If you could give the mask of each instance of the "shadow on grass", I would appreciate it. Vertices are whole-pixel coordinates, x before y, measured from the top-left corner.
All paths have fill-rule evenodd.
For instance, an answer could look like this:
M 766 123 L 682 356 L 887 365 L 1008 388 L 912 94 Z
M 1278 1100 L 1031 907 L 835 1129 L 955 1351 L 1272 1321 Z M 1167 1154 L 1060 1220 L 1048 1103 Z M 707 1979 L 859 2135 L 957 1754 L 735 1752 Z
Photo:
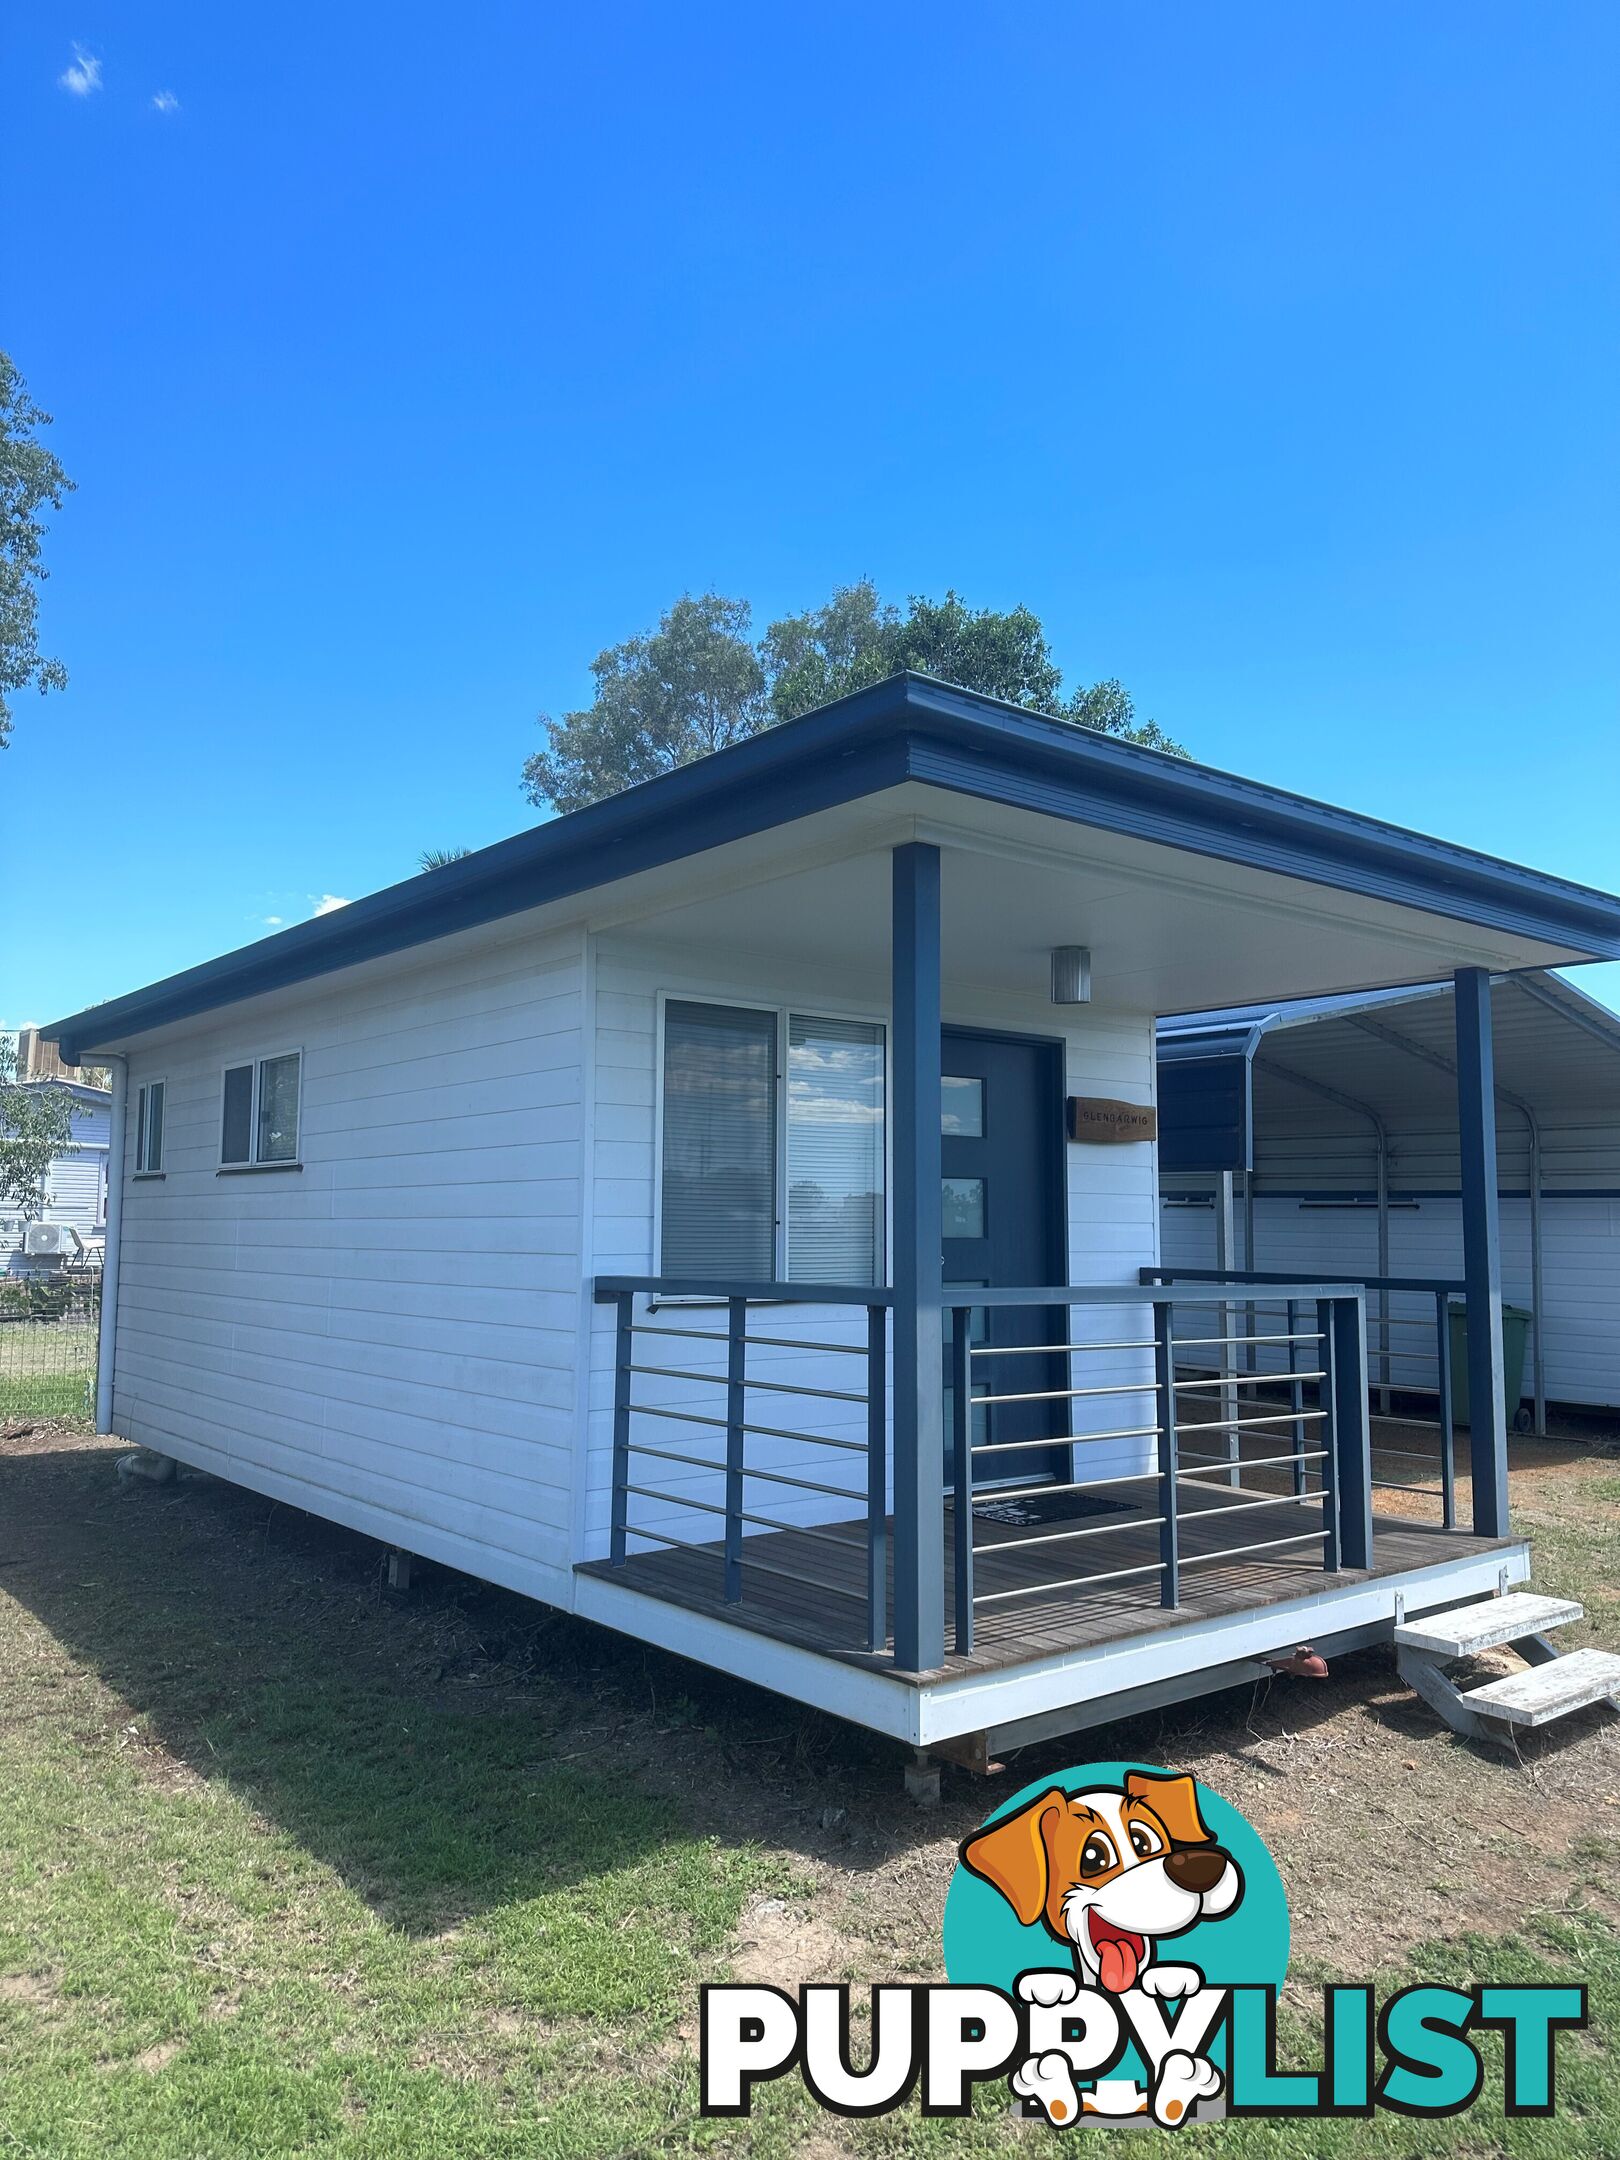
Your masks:
M 112 1474 L 118 1447 L 87 1443 L 30 1452 L 0 1445 L 0 1583 L 145 1720 L 154 1740 L 206 1780 L 225 1780 L 267 1819 L 332 1868 L 387 1921 L 411 1933 L 433 1933 L 501 1905 L 630 1870 L 683 1865 L 697 1836 L 827 1858 L 860 1873 L 963 1834 L 1025 1780 L 1115 1755 L 1168 1764 L 1212 1741 L 1243 1752 L 1284 1726 L 1294 1735 L 1358 1714 L 1419 1739 L 1438 1722 L 1397 1680 L 1387 1651 L 1335 1659 L 1331 1684 L 1286 1681 L 1236 1689 L 1019 1751 L 1001 1780 L 950 1775 L 944 1813 L 920 1814 L 900 1794 L 901 1750 L 879 1737 L 499 1589 L 429 1566 L 404 1602 L 385 1591 L 383 1551 L 373 1540 L 213 1479 L 188 1474 L 173 1486 L 120 1488 Z
M 116 1483 L 117 1446 L 86 1445 L 31 1453 L 0 1446 L 0 1585 L 144 1719 L 152 1739 L 206 1780 L 224 1780 L 270 1822 L 331 1867 L 388 1922 L 412 1933 L 434 1933 L 489 1908 L 644 1865 L 675 1866 L 700 1836 L 747 1820 L 747 1781 L 792 1779 L 840 1750 L 898 1786 L 894 1750 L 747 1687 L 447 1570 L 423 1566 L 409 1598 L 397 1601 L 383 1587 L 383 1552 L 374 1541 L 216 1480 L 188 1474 L 167 1488 Z M 697 1766 L 690 1780 L 636 1774 L 678 1746 Z M 792 1810 L 758 1841 L 791 1845 L 799 1821 Z M 896 1828 L 914 1837 L 919 1819 L 897 1812 Z

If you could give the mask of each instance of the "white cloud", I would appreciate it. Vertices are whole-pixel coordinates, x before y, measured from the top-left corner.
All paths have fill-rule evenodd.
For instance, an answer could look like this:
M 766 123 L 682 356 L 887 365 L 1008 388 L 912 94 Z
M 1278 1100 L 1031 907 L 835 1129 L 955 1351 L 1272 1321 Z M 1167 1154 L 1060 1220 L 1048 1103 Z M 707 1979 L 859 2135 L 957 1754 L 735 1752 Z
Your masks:
M 87 97 L 102 87 L 102 61 L 75 42 L 73 46 L 74 60 L 58 79 L 60 86 L 76 97 Z
M 313 916 L 318 917 L 327 915 L 350 904 L 347 898 L 324 893 L 313 905 Z
M 151 100 L 152 108 L 163 115 L 171 115 L 180 109 L 179 99 L 170 91 L 165 89 L 154 94 Z

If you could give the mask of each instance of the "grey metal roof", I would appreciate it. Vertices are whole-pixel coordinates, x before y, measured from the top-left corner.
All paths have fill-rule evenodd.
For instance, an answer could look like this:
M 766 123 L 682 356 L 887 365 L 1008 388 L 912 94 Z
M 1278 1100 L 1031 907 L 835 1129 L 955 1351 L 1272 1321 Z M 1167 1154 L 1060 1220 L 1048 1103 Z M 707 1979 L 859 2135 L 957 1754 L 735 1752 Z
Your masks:
M 1313 1087 L 1352 1098 L 1389 1124 L 1451 1122 L 1456 1115 L 1453 991 L 1449 983 L 1176 1016 L 1159 1021 L 1159 1055 L 1166 1062 L 1244 1054 L 1253 1059 L 1258 1123 L 1269 1105 L 1296 1108 Z M 1538 970 L 1493 979 L 1492 1007 L 1496 1086 L 1502 1098 L 1526 1102 L 1538 1114 L 1620 1119 L 1620 1017 L 1553 972 Z
M 726 750 L 198 967 L 51 1024 L 40 1032 L 71 1062 L 102 1044 L 587 891 L 911 781 L 1525 937 L 1553 958 L 1620 958 L 1620 898 L 1281 789 L 1118 740 L 914 674 L 901 674 Z

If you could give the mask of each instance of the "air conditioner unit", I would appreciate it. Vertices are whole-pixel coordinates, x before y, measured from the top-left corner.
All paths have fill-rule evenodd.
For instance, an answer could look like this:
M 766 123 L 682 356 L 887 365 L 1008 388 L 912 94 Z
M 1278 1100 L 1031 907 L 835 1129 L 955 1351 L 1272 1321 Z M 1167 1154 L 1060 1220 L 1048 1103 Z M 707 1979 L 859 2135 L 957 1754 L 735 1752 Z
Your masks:
M 23 1252 L 30 1257 L 63 1257 L 74 1256 L 83 1250 L 82 1242 L 72 1225 L 37 1222 L 28 1225 L 24 1231 Z

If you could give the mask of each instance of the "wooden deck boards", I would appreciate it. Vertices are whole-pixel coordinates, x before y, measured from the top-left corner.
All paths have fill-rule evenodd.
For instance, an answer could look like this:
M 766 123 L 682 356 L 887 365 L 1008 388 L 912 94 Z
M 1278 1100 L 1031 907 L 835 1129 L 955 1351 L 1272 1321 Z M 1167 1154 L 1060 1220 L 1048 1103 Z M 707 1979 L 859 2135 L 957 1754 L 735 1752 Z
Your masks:
M 1151 1566 L 1158 1561 L 1158 1532 L 1138 1485 L 1122 1485 L 1116 1496 L 1130 1505 L 1118 1518 L 1016 1527 L 975 1520 L 975 1592 L 1019 1591 L 1023 1595 L 977 1606 L 973 1653 L 947 1656 L 944 1674 L 998 1670 L 1065 1651 L 1094 1647 L 1210 1616 L 1250 1610 L 1514 1544 L 1380 1517 L 1375 1524 L 1374 1567 L 1368 1572 L 1325 1573 L 1318 1545 L 1304 1544 L 1204 1563 L 1198 1556 L 1321 1528 L 1320 1507 L 1265 1507 L 1218 1516 L 1210 1511 L 1276 1496 L 1251 1480 L 1245 1486 L 1183 1496 L 1181 1521 L 1182 1604 L 1173 1610 L 1158 1604 L 1158 1576 L 1147 1573 L 1090 1590 L 1055 1587 L 1067 1579 Z M 633 1550 L 622 1569 L 601 1561 L 582 1563 L 582 1572 L 783 1641 L 920 1682 L 938 1674 L 897 1675 L 888 1654 L 865 1651 L 866 1524 L 858 1520 L 807 1531 L 774 1531 L 745 1538 L 742 1602 L 723 1601 L 721 1548 Z M 947 1504 L 945 1563 L 948 1643 L 954 1626 L 951 1559 L 954 1511 Z M 1097 1534 L 1033 1545 L 1021 1541 L 1073 1527 Z

